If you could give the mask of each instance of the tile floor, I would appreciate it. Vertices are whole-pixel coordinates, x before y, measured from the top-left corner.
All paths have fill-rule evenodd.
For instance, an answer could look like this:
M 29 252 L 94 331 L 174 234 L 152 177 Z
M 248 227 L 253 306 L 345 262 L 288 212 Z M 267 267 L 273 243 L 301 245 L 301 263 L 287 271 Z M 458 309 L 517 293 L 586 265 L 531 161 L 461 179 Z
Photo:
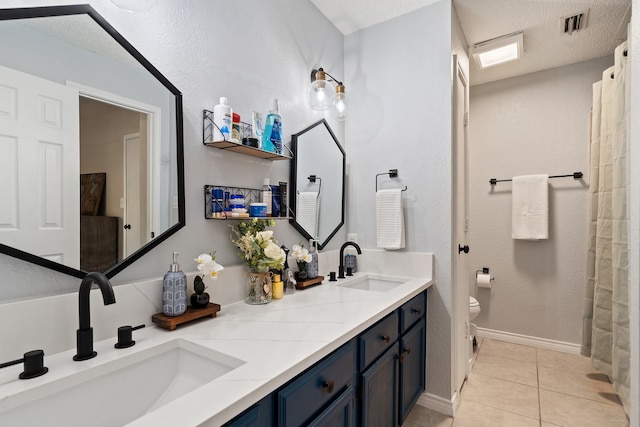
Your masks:
M 603 427 L 627 427 L 629 423 L 625 413 L 606 376 L 592 369 L 588 358 L 570 354 L 492 340 L 486 339 L 480 341 L 475 355 L 476 359 L 471 374 L 463 386 L 459 407 L 455 419 L 416 405 L 402 427 L 551 427 L 558 426 Z

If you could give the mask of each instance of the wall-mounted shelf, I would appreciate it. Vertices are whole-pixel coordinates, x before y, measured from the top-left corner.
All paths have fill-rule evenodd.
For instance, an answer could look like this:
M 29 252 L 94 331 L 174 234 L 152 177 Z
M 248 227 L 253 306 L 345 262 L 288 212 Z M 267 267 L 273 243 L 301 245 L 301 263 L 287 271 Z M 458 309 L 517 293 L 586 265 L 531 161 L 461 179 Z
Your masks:
M 204 211 L 206 219 L 227 220 L 225 219 L 245 220 L 255 218 L 248 216 L 232 216 L 232 213 L 224 210 L 223 203 L 217 203 L 217 209 L 214 210 L 214 204 L 212 194 L 212 189 L 220 189 L 224 192 L 228 192 L 230 195 L 239 194 L 243 196 L 245 200 L 245 206 L 247 206 L 247 211 L 250 204 L 256 202 L 262 202 L 262 190 L 250 188 L 234 187 L 215 185 L 204 185 Z M 260 219 L 289 220 L 288 216 L 283 217 L 279 216 L 274 216 L 270 217 L 255 217 Z M 219 212 L 214 211 L 219 209 Z
M 232 151 L 259 158 L 270 160 L 290 160 L 291 156 L 276 153 L 267 151 L 240 143 L 229 141 L 213 141 L 214 120 L 213 112 L 205 109 L 203 112 L 203 143 L 204 145 L 220 149 Z M 251 125 L 241 121 L 241 130 L 242 136 L 251 136 Z

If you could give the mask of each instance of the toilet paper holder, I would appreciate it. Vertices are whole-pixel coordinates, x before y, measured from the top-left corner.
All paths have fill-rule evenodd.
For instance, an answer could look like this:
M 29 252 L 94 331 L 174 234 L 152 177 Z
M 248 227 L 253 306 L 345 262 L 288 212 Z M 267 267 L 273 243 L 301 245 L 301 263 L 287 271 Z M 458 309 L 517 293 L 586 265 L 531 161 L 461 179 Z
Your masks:
M 490 269 L 487 267 L 483 267 L 482 269 L 476 270 L 476 276 L 477 278 L 478 274 L 488 274 L 490 273 Z M 492 277 L 489 279 L 492 281 L 496 278 Z

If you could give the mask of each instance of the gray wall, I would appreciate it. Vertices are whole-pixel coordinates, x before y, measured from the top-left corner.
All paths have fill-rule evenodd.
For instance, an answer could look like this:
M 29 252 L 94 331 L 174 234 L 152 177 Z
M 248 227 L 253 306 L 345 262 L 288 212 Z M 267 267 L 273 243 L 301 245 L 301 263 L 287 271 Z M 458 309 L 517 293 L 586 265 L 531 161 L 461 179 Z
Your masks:
M 441 1 L 411 13 L 360 31 L 345 37 L 345 67 L 352 110 L 347 125 L 348 181 L 348 233 L 357 233 L 360 244 L 370 248 L 376 248 L 375 217 L 375 192 L 376 174 L 397 168 L 400 177 L 395 183 L 381 176 L 379 188 L 396 188 L 407 185 L 408 191 L 403 192 L 407 251 L 426 251 L 435 253 L 436 286 L 430 291 L 428 313 L 428 355 L 427 392 L 450 399 L 451 393 L 451 159 L 451 5 L 449 1 Z

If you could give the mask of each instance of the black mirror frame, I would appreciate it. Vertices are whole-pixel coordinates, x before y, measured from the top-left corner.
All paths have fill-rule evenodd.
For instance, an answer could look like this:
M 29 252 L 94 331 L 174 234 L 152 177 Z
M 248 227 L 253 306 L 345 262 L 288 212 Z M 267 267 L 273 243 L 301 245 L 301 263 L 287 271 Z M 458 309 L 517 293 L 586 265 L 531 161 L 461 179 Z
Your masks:
M 344 224 L 345 211 L 346 165 L 346 154 L 343 148 L 325 119 L 322 119 L 299 132 L 291 136 L 291 148 L 293 157 L 291 161 L 290 174 L 290 182 L 291 188 L 289 198 L 289 205 L 292 216 L 289 221 L 293 226 L 297 230 L 308 240 L 313 238 L 296 220 L 297 171 L 298 138 L 310 130 L 317 126 L 324 125 L 342 154 L 342 169 L 341 208 L 341 221 L 327 237 L 324 241 L 317 243 L 317 248 L 322 249 L 327 245 L 332 238 Z
M 164 86 L 175 96 L 176 118 L 176 149 L 178 197 L 178 222 L 132 254 L 103 273 L 110 279 L 186 225 L 185 217 L 184 168 L 183 122 L 182 93 L 170 82 L 112 26 L 88 4 L 78 5 L 0 9 L 0 21 L 8 20 L 85 14 L 89 16 L 131 55 Z M 56 271 L 80 278 L 84 278 L 88 273 L 0 243 L 0 252 Z

